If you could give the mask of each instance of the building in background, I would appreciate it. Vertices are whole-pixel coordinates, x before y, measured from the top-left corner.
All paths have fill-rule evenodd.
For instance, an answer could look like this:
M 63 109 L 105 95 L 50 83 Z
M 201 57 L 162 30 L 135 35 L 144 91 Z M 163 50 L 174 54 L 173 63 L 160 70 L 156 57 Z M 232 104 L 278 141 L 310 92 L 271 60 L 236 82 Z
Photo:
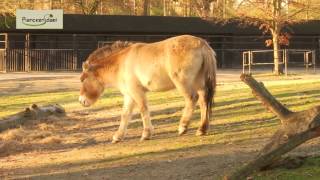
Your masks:
M 271 49 L 265 46 L 265 40 L 271 37 L 263 35 L 256 27 L 242 27 L 236 22 L 230 22 L 226 24 L 213 23 L 197 17 L 190 18 L 178 17 L 148 16 L 120 16 L 84 15 L 64 14 L 64 29 L 60 30 L 17 30 L 14 26 L 7 28 L 2 26 L 0 40 L 0 69 L 5 67 L 7 71 L 30 71 L 63 70 L 80 70 L 83 62 L 92 51 L 100 46 L 120 40 L 139 42 L 153 42 L 165 39 L 174 36 L 184 34 L 190 34 L 205 38 L 217 53 L 218 65 L 219 68 L 240 68 L 242 65 L 242 52 L 247 50 L 264 49 Z M 320 63 L 320 33 L 319 29 L 320 25 L 320 21 L 310 21 L 310 22 L 298 25 L 292 27 L 293 33 L 289 46 L 284 46 L 281 48 L 298 49 L 311 49 L 316 51 L 318 66 Z

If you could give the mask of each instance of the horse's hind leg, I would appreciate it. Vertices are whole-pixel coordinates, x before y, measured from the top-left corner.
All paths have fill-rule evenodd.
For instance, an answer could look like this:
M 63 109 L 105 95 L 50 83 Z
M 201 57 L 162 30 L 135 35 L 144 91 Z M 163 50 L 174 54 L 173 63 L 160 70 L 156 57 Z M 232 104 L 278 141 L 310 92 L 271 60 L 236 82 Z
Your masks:
M 181 92 L 185 99 L 185 108 L 184 108 L 182 116 L 180 120 L 179 127 L 178 131 L 179 135 L 185 134 L 187 130 L 190 123 L 190 120 L 192 116 L 194 110 L 198 99 L 198 94 L 190 87 L 192 86 L 186 86 L 186 84 L 179 83 L 175 83 L 176 86 L 178 90 L 179 91 Z
M 199 103 L 201 114 L 201 118 L 200 125 L 196 133 L 197 136 L 199 136 L 207 134 L 207 133 L 209 126 L 210 115 L 209 117 L 208 114 L 210 110 L 208 109 L 207 108 L 207 101 L 205 97 L 205 90 L 198 90 L 199 99 Z

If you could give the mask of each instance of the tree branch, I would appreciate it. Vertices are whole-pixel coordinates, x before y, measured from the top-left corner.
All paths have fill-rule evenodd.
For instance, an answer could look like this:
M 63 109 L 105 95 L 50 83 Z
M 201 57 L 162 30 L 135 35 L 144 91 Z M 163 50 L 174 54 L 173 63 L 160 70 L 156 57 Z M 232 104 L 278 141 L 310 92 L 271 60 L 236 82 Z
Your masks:
M 256 97 L 258 99 L 271 111 L 276 114 L 281 121 L 285 120 L 292 112 L 285 107 L 271 95 L 269 91 L 264 87 L 263 83 L 259 83 L 256 81 L 250 76 L 243 74 L 242 74 L 240 78 L 240 79 L 248 85 L 253 91 L 252 90 L 253 93 Z
M 268 90 L 264 87 L 262 83 L 259 83 L 253 78 L 249 75 L 242 74 L 240 79 L 244 82 L 252 89 L 253 93 L 267 108 L 272 110 L 276 114 L 282 118 L 282 123 L 280 127 L 276 132 L 271 138 L 270 142 L 263 148 L 255 159 L 248 164 L 236 171 L 230 175 L 225 177 L 226 180 L 235 180 L 246 179 L 246 177 L 255 172 L 265 168 L 276 162 L 280 159 L 282 155 L 292 150 L 303 143 L 309 140 L 320 136 L 320 106 L 314 107 L 308 110 L 297 112 L 292 112 L 287 109 L 270 94 Z

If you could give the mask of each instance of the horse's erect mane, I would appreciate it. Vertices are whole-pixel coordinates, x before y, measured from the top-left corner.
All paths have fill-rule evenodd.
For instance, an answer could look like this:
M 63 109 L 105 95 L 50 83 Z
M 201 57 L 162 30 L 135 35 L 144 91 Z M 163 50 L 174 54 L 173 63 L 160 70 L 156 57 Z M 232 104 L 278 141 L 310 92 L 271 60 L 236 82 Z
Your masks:
M 91 53 L 87 59 L 87 61 L 89 64 L 94 61 L 97 61 L 102 60 L 114 53 L 115 53 L 125 48 L 130 46 L 130 45 L 134 44 L 133 42 L 123 41 L 116 41 L 115 43 L 109 44 L 97 49 L 92 53 Z

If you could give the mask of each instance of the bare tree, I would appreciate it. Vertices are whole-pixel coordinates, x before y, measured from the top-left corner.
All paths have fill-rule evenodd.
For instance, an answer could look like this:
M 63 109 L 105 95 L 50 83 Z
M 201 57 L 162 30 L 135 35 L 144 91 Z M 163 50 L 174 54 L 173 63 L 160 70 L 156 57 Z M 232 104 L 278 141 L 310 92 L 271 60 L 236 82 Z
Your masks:
M 88 15 L 97 14 L 97 13 L 99 6 L 101 0 L 74 0 L 74 4 L 76 5 L 81 9 L 82 13 Z
M 143 7 L 143 15 L 147 16 L 150 15 L 150 0 L 144 0 Z
M 215 0 L 196 0 L 195 3 L 195 5 L 198 16 L 206 18 L 209 17 L 210 11 L 210 3 L 214 1 Z

